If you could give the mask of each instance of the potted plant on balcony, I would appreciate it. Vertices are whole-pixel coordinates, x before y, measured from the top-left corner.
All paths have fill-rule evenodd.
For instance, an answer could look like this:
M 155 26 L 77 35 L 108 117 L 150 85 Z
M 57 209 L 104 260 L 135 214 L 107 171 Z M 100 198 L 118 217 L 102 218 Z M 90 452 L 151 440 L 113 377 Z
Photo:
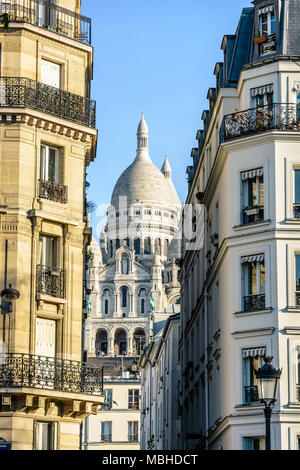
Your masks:
M 257 45 L 258 44 L 266 42 L 267 38 L 267 36 L 258 34 L 254 37 L 254 41 Z
M 245 210 L 246 215 L 249 216 L 254 215 L 258 215 L 259 213 L 260 207 L 257 205 L 252 206 L 254 207 L 246 207 Z
M 232 115 L 232 117 L 233 121 L 237 121 L 238 117 L 238 108 L 236 107 L 234 108 L 236 112 Z

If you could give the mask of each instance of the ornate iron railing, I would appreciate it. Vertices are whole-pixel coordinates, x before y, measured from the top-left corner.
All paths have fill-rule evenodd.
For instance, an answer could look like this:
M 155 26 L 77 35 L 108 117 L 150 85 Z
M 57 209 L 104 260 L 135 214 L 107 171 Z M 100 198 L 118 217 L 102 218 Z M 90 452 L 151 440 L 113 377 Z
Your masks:
M 299 203 L 295 203 L 297 204 L 294 204 L 294 218 L 300 218 L 300 205 Z
M 265 310 L 265 294 L 260 294 L 258 295 L 245 296 L 244 298 L 244 312 L 259 311 Z
M 0 0 L 0 14 L 7 13 L 10 21 L 15 22 L 21 22 L 28 23 L 84 43 L 91 44 L 91 19 L 44 0 Z
M 20 77 L 0 77 L 0 108 L 30 108 L 81 124 L 94 128 L 96 123 L 96 105 L 95 101 L 36 81 L 28 78 Z
M 259 208 L 255 209 L 244 209 L 243 212 L 243 224 L 248 224 L 263 221 L 264 219 L 264 206 L 260 206 Z
M 245 386 L 244 389 L 244 400 L 245 404 L 248 404 L 259 401 L 259 398 L 257 385 L 252 385 L 254 386 Z
M 66 204 L 67 202 L 68 189 L 67 186 L 66 186 L 51 182 L 52 181 L 39 180 L 39 197 L 42 198 L 47 199 L 52 201 Z
M 69 360 L 51 358 L 26 354 L 9 353 L 7 354 L 0 354 L 0 388 L 37 388 L 64 391 L 66 392 L 102 395 L 103 391 L 103 368 L 93 368 L 80 362 Z
M 37 265 L 37 293 L 39 294 L 51 296 L 56 298 L 65 299 L 65 270 L 54 267 L 52 268 L 48 266 L 42 265 Z
M 296 104 L 283 104 L 275 103 L 269 106 L 258 107 L 235 113 L 224 116 L 220 132 L 220 138 L 221 142 L 232 139 L 273 130 L 283 131 L 300 132 L 300 122 L 299 115 Z

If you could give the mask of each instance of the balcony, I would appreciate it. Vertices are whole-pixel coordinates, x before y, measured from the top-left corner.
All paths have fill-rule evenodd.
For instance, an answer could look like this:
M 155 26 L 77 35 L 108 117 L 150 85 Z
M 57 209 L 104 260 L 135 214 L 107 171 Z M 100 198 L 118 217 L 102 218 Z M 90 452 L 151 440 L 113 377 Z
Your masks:
M 95 128 L 96 120 L 96 102 L 87 98 L 38 82 L 28 78 L 20 77 L 0 77 L 0 110 L 3 108 L 30 108 L 45 113 L 49 114 L 93 128 Z
M 241 137 L 267 132 L 272 130 L 290 132 L 300 132 L 300 120 L 299 111 L 296 104 L 281 104 L 275 103 L 273 105 L 250 109 L 224 116 L 223 122 L 220 132 L 220 141 L 222 142 Z
M 244 402 L 245 404 L 249 404 L 260 401 L 259 400 L 259 398 L 257 385 L 252 385 L 254 386 L 245 386 L 244 389 Z
M 45 199 L 65 204 L 67 203 L 68 188 L 66 186 L 51 182 L 52 181 L 39 180 L 39 197 Z
M 48 1 L 42 0 L 9 0 L 4 1 L 0 1 L 0 14 L 7 13 L 10 22 L 28 23 L 56 33 L 62 36 L 91 45 L 91 19 L 83 16 L 54 4 Z
M 251 208 L 245 208 L 243 211 L 243 223 L 244 225 L 254 223 L 260 222 L 264 221 L 264 206 L 259 206 L 261 207 Z
M 93 368 L 76 361 L 57 359 L 41 356 L 37 356 L 26 354 L 7 353 L 9 354 L 0 354 L 0 388 L 29 388 L 55 390 L 66 392 L 94 395 L 103 395 L 103 368 Z
M 244 312 L 262 311 L 265 310 L 265 294 L 258 294 L 260 295 L 255 295 L 245 296 L 244 299 Z
M 52 268 L 48 266 L 42 265 L 37 265 L 37 292 L 38 294 L 50 296 L 55 298 L 64 299 L 65 297 L 65 271 L 56 267 Z

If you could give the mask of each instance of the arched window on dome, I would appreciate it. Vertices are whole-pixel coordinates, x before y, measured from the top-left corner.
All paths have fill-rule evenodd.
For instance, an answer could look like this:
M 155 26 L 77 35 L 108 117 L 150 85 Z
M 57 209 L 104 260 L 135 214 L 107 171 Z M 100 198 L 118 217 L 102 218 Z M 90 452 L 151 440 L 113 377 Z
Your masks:
M 109 249 L 110 257 L 114 256 L 113 255 L 113 242 L 111 239 L 109 242 Z
M 120 240 L 118 237 L 116 240 L 116 250 L 120 248 Z
M 145 238 L 144 243 L 144 254 L 151 254 L 151 241 L 150 237 L 146 237 L 148 238 Z
M 129 273 L 129 259 L 127 255 L 125 254 L 122 255 L 121 264 L 121 273 L 125 275 L 128 275 Z
M 161 249 L 161 241 L 160 239 L 156 239 L 155 242 L 155 255 L 160 255 L 162 254 Z
M 139 312 L 141 316 L 144 316 L 146 313 L 146 289 L 142 288 L 139 292 Z
M 105 289 L 103 292 L 102 297 L 102 312 L 106 315 L 108 315 L 110 313 L 111 301 L 111 294 L 109 289 Z
M 140 253 L 141 244 L 141 240 L 139 238 L 135 238 L 134 241 L 134 249 L 136 254 L 139 255 Z
M 164 256 L 167 256 L 168 252 L 169 244 L 169 240 L 167 239 L 165 239 L 164 244 Z
M 128 287 L 124 286 L 121 289 L 121 294 L 122 308 L 127 308 L 128 304 Z

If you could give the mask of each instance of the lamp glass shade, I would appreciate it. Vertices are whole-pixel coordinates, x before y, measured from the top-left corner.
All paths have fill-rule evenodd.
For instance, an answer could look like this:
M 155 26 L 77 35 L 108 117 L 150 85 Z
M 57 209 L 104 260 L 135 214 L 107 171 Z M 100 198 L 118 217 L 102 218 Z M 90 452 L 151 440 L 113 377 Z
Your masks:
M 264 402 L 269 402 L 275 400 L 276 400 L 277 382 L 278 378 L 260 378 L 260 399 L 266 401 Z

